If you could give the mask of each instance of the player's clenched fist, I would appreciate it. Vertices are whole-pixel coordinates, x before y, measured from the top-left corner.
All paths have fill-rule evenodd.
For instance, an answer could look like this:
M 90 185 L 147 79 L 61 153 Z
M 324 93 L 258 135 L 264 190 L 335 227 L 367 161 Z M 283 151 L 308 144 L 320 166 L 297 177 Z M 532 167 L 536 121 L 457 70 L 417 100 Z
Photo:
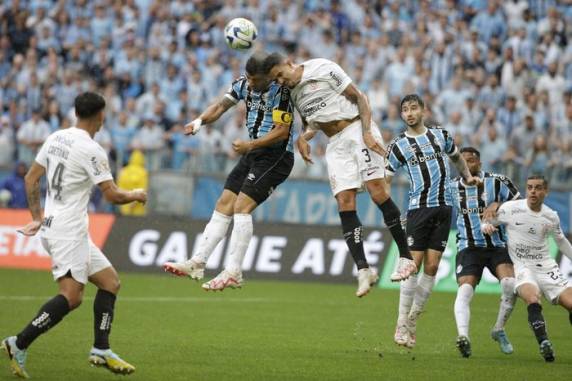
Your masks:
M 139 188 L 131 191 L 131 195 L 133 199 L 133 201 L 137 201 L 142 203 L 146 203 L 147 199 L 147 191 L 144 189 Z
M 202 125 L 202 121 L 199 117 L 184 126 L 184 131 L 185 135 L 195 135 L 200 129 Z

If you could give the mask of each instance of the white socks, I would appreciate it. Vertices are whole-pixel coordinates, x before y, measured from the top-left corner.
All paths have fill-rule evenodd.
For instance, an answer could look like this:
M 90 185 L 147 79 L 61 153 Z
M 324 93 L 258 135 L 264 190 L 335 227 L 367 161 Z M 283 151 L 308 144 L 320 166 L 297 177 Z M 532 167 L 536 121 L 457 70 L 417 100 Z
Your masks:
M 398 321 L 398 325 L 403 325 L 408 317 L 418 283 L 418 277 L 416 274 L 409 277 L 409 278 L 401 282 L 400 287 L 399 312 Z
M 418 284 L 416 290 L 412 307 L 409 316 L 410 320 L 416 320 L 423 310 L 426 303 L 431 293 L 435 283 L 435 276 L 428 275 L 424 273 L 419 277 Z
M 459 336 L 464 336 L 469 337 L 470 309 L 470 303 L 472 298 L 474 294 L 474 288 L 469 284 L 462 284 L 458 289 L 456 298 L 454 306 L 454 310 L 458 333 Z
M 231 250 L 226 268 L 226 270 L 232 273 L 237 273 L 241 272 L 241 268 L 242 262 L 247 250 L 253 234 L 253 227 L 252 216 L 249 214 L 234 214 L 234 225 L 229 245 Z
M 218 243 L 226 236 L 232 217 L 220 213 L 215 210 L 212 215 L 210 220 L 206 226 L 202 235 L 197 251 L 192 258 L 201 263 L 206 263 Z
M 504 327 L 513 310 L 516 299 L 515 289 L 515 278 L 509 277 L 511 278 L 503 278 L 500 282 L 502 290 L 501 301 L 498 315 L 496 323 L 493 329 L 496 331 L 504 329 Z

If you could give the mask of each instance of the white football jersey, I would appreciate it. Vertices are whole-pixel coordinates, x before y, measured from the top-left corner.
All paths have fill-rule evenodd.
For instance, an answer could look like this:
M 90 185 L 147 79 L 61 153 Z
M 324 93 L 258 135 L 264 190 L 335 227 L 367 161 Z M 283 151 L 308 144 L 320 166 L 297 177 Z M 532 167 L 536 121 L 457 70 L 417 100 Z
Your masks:
M 498 216 L 494 224 L 504 224 L 508 235 L 508 241 L 507 243 L 509 254 L 513 263 L 528 266 L 533 266 L 540 265 L 543 267 L 556 264 L 549 253 L 548 235 L 553 234 L 556 239 L 565 238 L 561 229 L 559 217 L 555 211 L 543 204 L 540 212 L 535 212 L 530 209 L 527 204 L 527 199 L 521 200 L 509 201 L 502 204 L 498 211 Z
M 112 179 L 107 157 L 103 148 L 91 138 L 87 131 L 73 127 L 56 131 L 47 138 L 36 157 L 36 162 L 46 169 L 47 185 L 47 191 L 44 212 L 44 221 L 41 231 L 42 237 L 51 239 L 70 240 L 76 240 L 84 238 L 88 233 L 88 204 L 93 185 Z
M 312 59 L 302 63 L 304 70 L 300 83 L 291 90 L 291 97 L 298 111 L 312 129 L 316 129 L 315 122 L 329 122 L 338 120 L 351 119 L 359 115 L 357 105 L 349 101 L 346 97 L 341 94 L 352 81 L 340 66 L 330 60 L 324 59 Z

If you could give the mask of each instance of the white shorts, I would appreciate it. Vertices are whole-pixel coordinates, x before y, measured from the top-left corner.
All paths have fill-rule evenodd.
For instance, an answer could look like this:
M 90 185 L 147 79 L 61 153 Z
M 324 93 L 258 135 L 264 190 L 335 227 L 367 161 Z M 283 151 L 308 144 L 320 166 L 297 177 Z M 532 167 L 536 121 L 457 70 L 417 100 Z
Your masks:
M 543 294 L 547 300 L 554 304 L 558 304 L 558 298 L 563 291 L 572 286 L 568 284 L 568 280 L 563 277 L 557 264 L 556 263 L 551 267 L 530 267 L 514 264 L 515 275 L 516 281 L 515 288 L 517 291 L 519 287 L 527 283 L 535 285 Z
M 83 284 L 87 283 L 88 277 L 108 267 L 111 267 L 111 263 L 94 243 L 88 238 L 81 240 L 59 240 L 55 239 L 41 238 L 42 245 L 51 258 L 54 281 L 60 278 L 71 272 L 71 276 L 77 281 Z
M 385 161 L 384 157 L 367 148 L 363 140 L 361 120 L 357 120 L 332 137 L 331 136 L 326 149 L 326 158 L 330 184 L 334 196 L 343 190 L 354 189 L 360 189 L 366 181 L 383 178 L 385 177 Z M 376 124 L 373 121 L 371 124 L 372 134 L 383 144 L 381 134 Z

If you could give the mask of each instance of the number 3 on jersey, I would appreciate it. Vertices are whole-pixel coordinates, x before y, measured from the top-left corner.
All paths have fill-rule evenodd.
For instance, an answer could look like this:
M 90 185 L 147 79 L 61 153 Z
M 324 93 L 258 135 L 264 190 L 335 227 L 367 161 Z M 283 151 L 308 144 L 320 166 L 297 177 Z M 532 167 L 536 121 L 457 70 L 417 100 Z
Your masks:
M 48 175 L 48 193 L 51 194 L 51 191 L 55 191 L 54 200 L 61 201 L 61 193 L 63 188 L 62 183 L 63 174 L 65 167 L 63 163 L 59 162 L 56 166 L 50 182 Z M 49 174 L 50 163 L 47 159 L 47 171 Z

